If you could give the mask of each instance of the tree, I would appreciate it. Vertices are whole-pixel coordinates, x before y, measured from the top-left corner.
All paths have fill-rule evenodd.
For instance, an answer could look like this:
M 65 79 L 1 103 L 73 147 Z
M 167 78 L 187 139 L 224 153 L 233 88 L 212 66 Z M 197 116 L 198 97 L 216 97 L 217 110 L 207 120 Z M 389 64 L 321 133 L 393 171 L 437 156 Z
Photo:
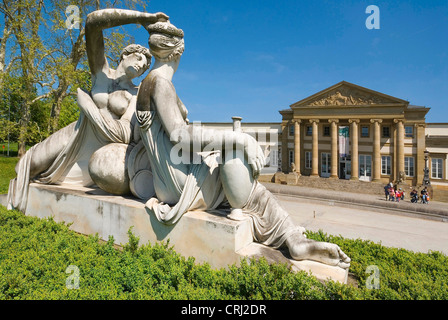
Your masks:
M 81 0 L 73 7 L 70 0 L 20 0 L 16 1 L 4 0 L 0 3 L 0 11 L 3 16 L 4 25 L 0 46 L 0 91 L 4 91 L 4 79 L 11 77 L 18 79 L 20 83 L 20 90 L 14 90 L 15 97 L 8 102 L 18 104 L 12 108 L 17 109 L 19 129 L 19 157 L 25 153 L 25 144 L 31 141 L 30 132 L 37 122 L 31 120 L 31 109 L 39 110 L 50 105 L 48 119 L 44 134 L 39 124 L 40 136 L 44 137 L 60 128 L 61 111 L 64 105 L 70 110 L 76 110 L 73 114 L 77 115 L 77 109 L 73 108 L 75 94 L 78 86 L 90 90 L 90 74 L 86 61 L 84 20 L 88 13 L 100 8 L 117 7 L 135 9 L 139 6 L 142 11 L 147 7 L 143 1 L 127 0 L 102 3 L 98 0 Z M 106 33 L 105 40 L 109 49 L 108 54 L 112 61 L 117 61 L 121 50 L 125 45 L 125 41 L 131 37 L 121 28 L 120 32 L 114 31 Z M 67 121 L 76 119 L 64 113 L 65 120 L 61 122 L 66 125 Z M 80 20 L 69 20 L 72 16 Z M 73 11 L 67 10 L 71 8 L 77 8 Z

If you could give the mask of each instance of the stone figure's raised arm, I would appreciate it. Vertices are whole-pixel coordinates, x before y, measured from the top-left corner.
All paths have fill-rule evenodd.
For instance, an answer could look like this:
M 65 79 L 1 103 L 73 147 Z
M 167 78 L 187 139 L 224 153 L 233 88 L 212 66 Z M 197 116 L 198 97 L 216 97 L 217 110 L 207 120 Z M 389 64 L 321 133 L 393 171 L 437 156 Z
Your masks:
M 86 47 L 89 65 L 92 75 L 94 75 L 109 67 L 105 54 L 103 32 L 104 29 L 133 23 L 140 24 L 145 26 L 160 21 L 168 21 L 168 16 L 163 13 L 155 13 L 155 14 L 123 9 L 104 9 L 102 10 L 98 10 L 88 14 L 86 21 Z

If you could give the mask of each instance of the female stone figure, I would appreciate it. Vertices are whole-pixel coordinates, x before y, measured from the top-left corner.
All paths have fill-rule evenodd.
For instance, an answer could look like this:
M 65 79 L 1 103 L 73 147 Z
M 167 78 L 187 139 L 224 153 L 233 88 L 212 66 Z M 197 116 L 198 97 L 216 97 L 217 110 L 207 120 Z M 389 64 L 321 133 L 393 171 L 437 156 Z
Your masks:
M 264 164 L 264 156 L 255 139 L 244 133 L 233 131 L 218 131 L 192 125 L 186 120 L 187 110 L 178 97 L 172 82 L 172 78 L 178 67 L 184 48 L 183 31 L 168 22 L 159 22 L 147 27 L 149 34 L 149 47 L 155 62 L 147 77 L 142 81 L 137 98 L 137 118 L 140 124 L 140 134 L 147 152 L 152 171 L 156 197 L 149 199 L 145 205 L 162 223 L 175 224 L 187 210 L 216 208 L 226 200 L 233 209 L 230 218 L 243 215 L 251 219 L 254 241 L 276 248 L 287 246 L 292 257 L 297 260 L 308 259 L 348 269 L 350 260 L 337 245 L 310 240 L 305 237 L 303 228 L 295 226 L 291 218 L 279 205 L 275 198 L 256 178 Z M 175 156 L 178 150 L 193 150 L 185 159 L 190 161 L 179 161 Z M 199 150 L 194 150 L 195 146 L 199 146 Z
M 11 180 L 8 195 L 8 207 L 25 211 L 27 200 L 29 182 L 33 181 L 48 184 L 69 184 L 87 186 L 94 184 L 88 170 L 89 160 L 92 154 L 101 147 L 113 142 L 123 143 L 127 144 L 131 141 L 134 122 L 135 104 L 138 87 L 131 80 L 141 75 L 149 68 L 151 56 L 147 48 L 137 45 L 131 45 L 123 49 L 120 62 L 116 70 L 110 68 L 105 55 L 103 33 L 104 29 L 132 23 L 147 25 L 159 21 L 165 21 L 169 18 L 163 13 L 152 14 L 129 10 L 111 9 L 106 9 L 93 12 L 87 16 L 86 25 L 86 48 L 92 79 L 91 95 L 78 88 L 78 104 L 81 110 L 79 120 L 56 132 L 45 140 L 31 148 L 19 162 L 16 167 L 17 178 Z

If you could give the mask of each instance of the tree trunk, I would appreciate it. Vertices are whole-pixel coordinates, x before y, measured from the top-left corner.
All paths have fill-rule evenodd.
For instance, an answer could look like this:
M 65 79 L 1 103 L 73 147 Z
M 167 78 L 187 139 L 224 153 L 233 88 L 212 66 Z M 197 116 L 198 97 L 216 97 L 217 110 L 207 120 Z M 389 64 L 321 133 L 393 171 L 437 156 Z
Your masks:
M 18 156 L 21 157 L 25 154 L 26 150 L 26 146 L 28 130 L 28 126 L 30 119 L 30 107 L 27 102 L 23 102 L 21 110 L 22 116 L 21 120 L 19 122 L 19 127 L 20 125 L 19 131 L 18 152 Z

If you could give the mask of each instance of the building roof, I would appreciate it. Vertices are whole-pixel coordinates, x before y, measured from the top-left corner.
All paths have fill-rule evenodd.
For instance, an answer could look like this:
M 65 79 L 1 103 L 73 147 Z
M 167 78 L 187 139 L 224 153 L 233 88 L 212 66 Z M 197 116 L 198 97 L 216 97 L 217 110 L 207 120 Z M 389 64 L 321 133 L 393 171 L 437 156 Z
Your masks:
M 295 108 L 304 106 L 334 105 L 356 105 L 379 104 L 394 104 L 409 105 L 408 101 L 401 99 L 379 92 L 345 81 L 342 81 L 338 83 L 290 105 L 290 108 Z

